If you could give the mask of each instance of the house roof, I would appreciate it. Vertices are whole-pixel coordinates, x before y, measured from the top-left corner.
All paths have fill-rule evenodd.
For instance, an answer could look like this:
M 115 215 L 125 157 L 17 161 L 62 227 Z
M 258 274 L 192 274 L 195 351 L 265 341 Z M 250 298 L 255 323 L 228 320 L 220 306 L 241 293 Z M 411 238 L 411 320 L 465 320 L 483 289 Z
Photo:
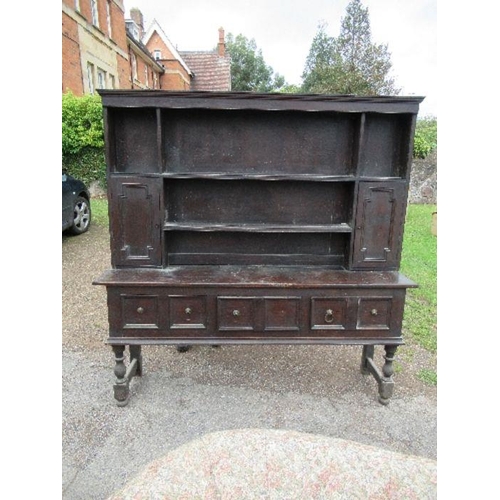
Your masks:
M 188 65 L 170 41 L 157 21 L 154 19 L 142 39 L 142 43 L 146 46 L 153 33 L 156 31 L 164 43 L 168 48 L 172 54 L 180 63 L 184 68 L 189 75 L 192 75 L 192 71 Z
M 194 77 L 191 84 L 191 90 L 206 91 L 226 91 L 231 90 L 231 83 L 230 60 L 229 56 L 219 56 L 218 52 L 210 51 L 183 51 L 179 53 L 194 74 Z

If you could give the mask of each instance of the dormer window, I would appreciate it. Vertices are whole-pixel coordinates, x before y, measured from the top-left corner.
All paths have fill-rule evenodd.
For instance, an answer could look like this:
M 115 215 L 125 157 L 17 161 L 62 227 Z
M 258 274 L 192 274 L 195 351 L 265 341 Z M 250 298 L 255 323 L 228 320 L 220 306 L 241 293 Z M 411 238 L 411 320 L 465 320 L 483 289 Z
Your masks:
M 161 50 L 157 49 L 155 49 L 154 52 L 154 59 L 157 60 L 161 59 Z

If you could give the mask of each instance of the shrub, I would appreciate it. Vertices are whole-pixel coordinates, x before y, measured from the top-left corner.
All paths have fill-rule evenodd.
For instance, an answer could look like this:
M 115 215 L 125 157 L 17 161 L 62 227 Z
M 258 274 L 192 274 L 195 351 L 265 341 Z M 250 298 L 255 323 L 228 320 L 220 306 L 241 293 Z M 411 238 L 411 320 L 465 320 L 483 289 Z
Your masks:
M 414 158 L 425 158 L 430 153 L 437 148 L 437 119 L 433 117 L 427 117 L 422 119 L 417 120 L 416 128 L 415 132 L 413 154 Z
M 103 118 L 102 103 L 99 95 L 86 95 L 79 97 L 69 92 L 62 95 L 62 159 L 63 167 L 72 175 L 84 181 L 87 185 L 96 180 L 104 187 L 106 176 L 104 149 Z

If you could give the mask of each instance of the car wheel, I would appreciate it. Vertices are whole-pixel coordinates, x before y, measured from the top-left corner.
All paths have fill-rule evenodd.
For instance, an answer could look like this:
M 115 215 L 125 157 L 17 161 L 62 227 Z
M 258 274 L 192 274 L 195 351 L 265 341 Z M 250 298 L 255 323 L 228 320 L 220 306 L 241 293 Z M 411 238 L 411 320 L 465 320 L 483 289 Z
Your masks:
M 90 203 L 86 198 L 82 197 L 78 197 L 75 202 L 73 211 L 74 215 L 73 224 L 69 231 L 73 234 L 78 235 L 83 233 L 87 231 L 89 227 L 91 218 L 91 214 Z

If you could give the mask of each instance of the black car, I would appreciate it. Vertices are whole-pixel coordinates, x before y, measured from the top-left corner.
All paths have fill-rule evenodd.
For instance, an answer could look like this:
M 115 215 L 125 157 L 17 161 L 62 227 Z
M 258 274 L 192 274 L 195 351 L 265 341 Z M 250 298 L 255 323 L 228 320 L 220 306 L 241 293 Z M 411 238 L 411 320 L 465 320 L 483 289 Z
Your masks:
M 78 235 L 87 231 L 89 227 L 91 219 L 90 194 L 84 183 L 68 174 L 64 173 L 62 175 L 62 231 L 66 231 L 72 234 Z

